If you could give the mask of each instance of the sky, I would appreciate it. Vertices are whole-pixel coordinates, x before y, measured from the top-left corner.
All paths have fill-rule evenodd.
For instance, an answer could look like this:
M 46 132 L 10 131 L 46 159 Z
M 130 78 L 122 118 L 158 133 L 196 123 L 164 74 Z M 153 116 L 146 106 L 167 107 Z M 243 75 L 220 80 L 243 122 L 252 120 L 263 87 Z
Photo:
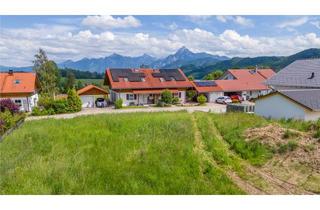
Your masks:
M 161 58 L 173 53 L 183 46 L 194 52 L 205 52 L 217 55 L 232 57 L 285 56 L 310 48 L 320 48 L 320 16 L 164 16 L 104 16 L 94 15 L 92 16 L 0 16 L 0 65 L 7 66 L 32 66 L 32 61 L 39 48 L 43 48 L 47 52 L 49 59 L 54 60 L 58 63 L 67 60 L 78 60 L 85 57 L 90 58 L 104 57 L 115 53 L 128 56 L 138 56 L 145 53 L 155 57 Z

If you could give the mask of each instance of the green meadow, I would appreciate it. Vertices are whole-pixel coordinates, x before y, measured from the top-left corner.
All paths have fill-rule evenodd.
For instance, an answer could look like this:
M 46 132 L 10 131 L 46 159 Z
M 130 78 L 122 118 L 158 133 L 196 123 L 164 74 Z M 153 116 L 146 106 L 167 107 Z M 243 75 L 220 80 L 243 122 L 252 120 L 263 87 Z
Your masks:
M 248 183 L 268 193 L 269 182 L 261 183 L 259 175 L 247 171 L 248 166 L 258 168 L 265 164 L 274 156 L 273 150 L 258 142 L 246 142 L 240 134 L 248 127 L 259 127 L 271 122 L 258 117 L 240 114 L 222 115 L 217 114 L 177 112 L 171 113 L 162 113 L 138 113 L 86 116 L 69 119 L 49 119 L 34 121 L 28 121 L 20 128 L 7 137 L 0 144 L 0 194 L 133 194 L 137 195 L 146 194 L 170 194 L 250 194 L 254 193 L 243 187 L 243 183 Z

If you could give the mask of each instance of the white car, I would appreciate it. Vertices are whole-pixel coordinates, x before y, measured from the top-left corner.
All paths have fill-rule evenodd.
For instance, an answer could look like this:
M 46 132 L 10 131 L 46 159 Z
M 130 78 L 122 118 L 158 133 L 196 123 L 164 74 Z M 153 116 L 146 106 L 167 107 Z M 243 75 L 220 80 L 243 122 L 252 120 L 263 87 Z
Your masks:
M 233 103 L 232 102 L 232 101 L 230 97 L 228 96 L 220 96 L 222 97 L 218 97 L 216 100 L 216 103 L 223 104 Z

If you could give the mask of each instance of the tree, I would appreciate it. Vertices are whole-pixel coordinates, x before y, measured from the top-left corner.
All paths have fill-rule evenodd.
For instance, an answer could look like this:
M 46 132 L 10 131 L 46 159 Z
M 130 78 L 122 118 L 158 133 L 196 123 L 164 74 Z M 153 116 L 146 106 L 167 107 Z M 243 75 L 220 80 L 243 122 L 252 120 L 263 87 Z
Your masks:
M 78 80 L 76 86 L 77 91 L 78 90 L 83 88 L 84 86 L 83 82 L 80 80 Z
M 216 70 L 208 74 L 203 78 L 206 80 L 215 80 L 222 76 L 223 74 L 224 73 L 220 70 Z
M 194 79 L 193 75 L 189 75 L 188 78 L 190 81 L 193 81 Z
M 202 105 L 206 103 L 207 99 L 204 95 L 201 94 L 201 95 L 197 97 L 197 100 L 200 105 Z
M 38 54 L 35 55 L 35 60 L 32 62 L 34 63 L 33 70 L 37 75 L 37 76 L 39 83 L 40 89 L 40 93 L 50 95 L 48 96 L 54 97 L 54 96 L 58 90 L 59 78 L 59 72 L 57 66 L 54 61 L 48 60 L 47 56 L 44 50 L 40 49 L 39 50 Z
M 65 89 L 67 90 L 71 89 L 75 87 L 75 77 L 74 73 L 70 72 L 69 73 L 68 71 L 65 85 Z
M 196 93 L 196 91 L 194 90 L 187 90 L 186 95 L 187 95 L 187 99 L 190 101 L 195 97 Z
M 82 105 L 82 104 L 81 100 L 76 91 L 73 87 L 72 89 L 69 89 L 67 95 L 68 93 L 67 99 L 68 107 L 68 111 L 71 112 L 76 112 L 81 111 Z
M 164 90 L 161 94 L 161 101 L 162 101 L 166 104 L 172 104 L 173 97 L 172 93 L 168 90 Z

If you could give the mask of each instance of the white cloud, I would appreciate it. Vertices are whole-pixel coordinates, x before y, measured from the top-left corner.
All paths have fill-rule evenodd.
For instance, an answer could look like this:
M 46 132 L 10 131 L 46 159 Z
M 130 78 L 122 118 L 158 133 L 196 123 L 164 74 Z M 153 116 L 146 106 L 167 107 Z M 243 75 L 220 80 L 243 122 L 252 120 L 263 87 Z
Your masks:
M 121 28 L 137 27 L 141 26 L 141 22 L 139 20 L 132 16 L 127 16 L 122 18 L 120 17 L 113 18 L 115 17 L 108 15 L 106 16 L 88 16 L 82 20 L 82 24 L 86 26 L 99 28 L 102 29 Z
M 252 57 L 266 55 L 289 55 L 308 48 L 315 47 L 320 48 L 320 37 L 315 33 L 308 33 L 300 35 L 287 37 L 253 37 L 245 34 L 241 34 L 234 30 L 226 30 L 221 33 L 214 33 L 200 28 L 172 30 L 168 35 L 155 36 L 148 33 L 142 32 L 137 33 L 115 32 L 108 30 L 104 30 L 98 33 L 96 31 L 87 29 L 80 30 L 63 26 L 35 26 L 30 28 L 14 29 L 2 28 L 0 39 L 0 65 L 23 66 L 32 65 L 31 61 L 34 55 L 40 47 L 47 51 L 49 57 L 57 62 L 60 62 L 68 59 L 77 60 L 86 57 L 103 57 L 115 53 L 131 56 L 137 56 L 146 53 L 158 57 L 166 56 L 174 52 L 180 47 L 185 46 L 196 52 L 206 52 L 214 54 L 231 56 Z
M 297 27 L 303 25 L 309 21 L 309 18 L 307 17 L 301 17 L 299 18 L 287 21 L 285 21 L 277 25 L 277 27 L 282 28 L 288 28 Z
M 231 21 L 242 26 L 253 27 L 254 25 L 253 21 L 250 19 L 246 18 L 242 16 L 225 16 L 219 15 L 215 17 L 217 18 L 216 19 L 221 22 L 226 23 L 229 21 Z

